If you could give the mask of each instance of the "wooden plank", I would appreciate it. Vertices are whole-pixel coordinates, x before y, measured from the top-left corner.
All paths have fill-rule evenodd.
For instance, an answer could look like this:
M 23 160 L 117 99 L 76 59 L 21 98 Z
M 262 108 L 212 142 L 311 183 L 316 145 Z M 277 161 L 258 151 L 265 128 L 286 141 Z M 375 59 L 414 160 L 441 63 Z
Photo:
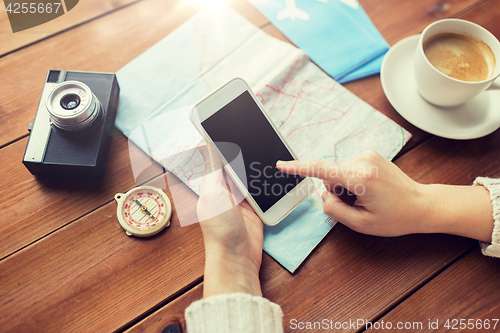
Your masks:
M 285 316 L 283 321 L 285 332 L 293 332 L 293 318 L 299 322 L 329 320 L 342 322 L 354 318 L 367 318 L 381 311 L 396 298 L 401 298 L 410 290 L 417 288 L 426 278 L 436 270 L 442 269 L 446 263 L 471 246 L 471 241 L 449 236 L 411 236 L 396 238 L 379 238 L 358 234 L 342 226 L 337 226 L 313 252 L 295 274 L 290 274 L 268 255 L 264 254 L 260 276 L 264 297 L 280 305 Z M 144 332 L 157 331 L 171 323 L 180 323 L 185 328 L 182 314 L 185 308 L 193 301 L 202 298 L 201 286 L 196 288 L 201 288 L 176 299 L 175 304 L 169 304 L 132 328 L 130 332 Z
M 414 126 L 407 121 L 394 109 L 385 96 L 381 85 L 380 76 L 378 75 L 374 75 L 372 76 L 344 84 L 344 86 L 360 98 L 390 118 L 411 133 L 412 137 L 408 143 L 403 148 L 400 153 L 404 153 L 419 144 L 432 135 Z M 283 41 L 290 42 L 274 25 L 269 25 L 262 28 L 263 31 L 274 37 Z M 404 34 L 404 30 L 400 31 Z
M 497 177 L 500 173 L 500 167 L 497 162 L 500 155 L 498 152 L 500 149 L 500 131 L 497 131 L 483 138 L 467 141 L 458 141 L 434 137 L 422 144 L 422 148 L 413 154 L 413 150 L 396 162 L 398 166 L 413 178 L 423 183 L 437 183 L 457 185 L 471 185 L 475 178 L 479 176 Z
M 406 298 L 427 282 L 431 278 L 472 247 L 477 247 L 476 241 L 459 237 L 444 235 L 416 235 L 393 238 L 381 238 L 358 234 L 338 224 L 305 261 L 295 274 L 290 274 L 268 256 L 264 255 L 260 277 L 264 296 L 281 305 L 285 314 L 284 323 L 287 331 L 292 331 L 291 320 L 295 319 L 300 322 L 320 321 L 326 318 L 334 322 L 342 322 L 359 319 L 374 321 L 378 316 Z M 467 141 L 450 140 L 434 137 L 410 151 L 397 160 L 396 164 L 413 179 L 423 183 L 470 184 L 477 175 L 500 175 L 500 130 L 486 137 Z M 167 320 L 175 314 L 167 310 L 163 314 Z M 356 331 L 356 329 L 347 329 L 344 331 Z
M 169 301 L 188 286 L 199 283 L 204 264 L 204 255 L 201 231 L 198 225 L 192 225 L 181 228 L 177 214 L 173 214 L 171 226 L 154 237 L 144 238 L 128 237 L 118 223 L 116 217 L 116 203 L 111 202 L 0 262 L 0 325 L 2 332 L 32 332 L 36 331 L 59 332 L 109 332 L 119 329 L 164 301 Z M 195 194 L 185 187 L 184 201 L 176 204 L 195 208 L 196 202 Z M 160 177 L 147 185 L 159 186 L 164 178 Z
M 469 253 L 419 290 L 371 326 L 369 332 L 386 332 L 389 325 L 395 327 L 400 323 L 408 325 L 413 328 L 422 327 L 421 331 L 447 331 L 494 332 L 500 330 L 500 281 L 498 277 L 500 273 L 500 267 L 497 259 L 483 256 L 477 248 Z M 453 328 L 444 326 L 448 322 Z M 488 323 L 489 329 L 484 324 Z
M 436 20 L 454 16 L 477 3 L 477 0 L 457 0 L 438 4 L 433 0 L 420 1 L 416 3 L 393 0 L 379 2 L 381 1 L 360 0 L 361 4 L 382 35 L 392 45 L 404 38 L 421 32 L 427 25 Z M 379 75 L 369 77 L 344 84 L 345 87 L 366 102 L 386 115 L 412 133 L 412 138 L 403 149 L 402 153 L 406 152 L 432 135 L 414 126 L 405 120 L 390 104 L 383 92 Z M 284 41 L 290 42 L 276 27 L 270 25 L 263 28 L 270 35 Z M 482 24 L 483 19 L 479 18 L 471 21 Z M 493 21 L 495 16 L 491 16 Z
M 432 22 L 441 19 L 458 16 L 480 4 L 489 0 L 454 0 L 444 1 L 426 0 L 415 3 L 411 1 L 405 1 L 391 0 L 382 2 L 369 0 L 361 0 L 360 2 L 372 21 L 382 34 L 391 46 L 404 37 L 421 33 L 426 26 Z M 404 31 L 403 36 L 400 31 Z
M 8 56 L 0 60 L 0 66 L 9 74 L 0 76 L 2 88 L 0 95 L 3 103 L 0 109 L 2 116 L 4 108 L 13 111 L 0 119 L 0 125 L 4 130 L 0 132 L 0 137 L 26 131 L 28 122 L 32 120 L 38 101 L 41 86 L 45 73 L 40 73 L 40 81 L 30 82 L 27 77 L 32 75 L 23 65 L 36 63 L 33 68 L 46 67 L 40 71 L 56 67 L 57 61 L 63 61 L 64 56 L 59 55 L 39 61 L 39 52 L 47 48 L 54 48 L 56 53 L 64 51 L 66 39 L 91 40 L 96 31 L 102 31 L 108 26 L 112 29 L 122 29 L 99 39 L 103 46 L 111 40 L 122 38 L 119 43 L 129 43 L 128 58 L 117 57 L 114 43 L 109 46 L 108 53 L 97 53 L 85 59 L 78 58 L 78 66 L 69 65 L 62 67 L 80 70 L 115 71 L 195 13 L 202 7 L 183 4 L 170 8 L 161 1 L 141 2 L 95 21 L 88 25 L 84 25 Z M 131 188 L 135 183 L 131 172 L 127 141 L 122 135 L 117 133 L 115 142 L 113 142 L 107 172 L 102 182 L 89 182 L 46 180 L 37 181 L 24 167 L 21 162 L 28 139 L 23 139 L 0 150 L 0 154 L 3 162 L 0 169 L 5 176 L 1 180 L 1 193 L 5 199 L 0 210 L 7 218 L 5 223 L 0 224 L 0 259 L 111 200 L 115 193 Z M 146 38 L 138 38 L 143 31 L 137 28 L 153 14 L 163 16 L 154 33 L 148 34 Z M 125 22 L 135 16 L 138 12 L 142 13 L 141 20 L 130 30 L 136 32 L 134 42 L 123 39 Z M 16 81 L 8 79 L 12 72 L 9 63 L 17 68 L 16 76 L 23 80 L 34 90 L 24 99 Z M 237 2 L 234 7 L 244 12 L 247 18 L 253 19 L 258 23 L 265 21 L 260 13 L 246 9 L 243 3 Z M 170 9 L 170 15 L 166 15 L 157 9 L 160 5 L 165 10 Z M 99 58 L 99 68 L 93 67 Z M 140 5 L 141 10 L 133 9 Z M 88 49 L 82 54 L 88 54 Z M 74 49 L 72 54 L 78 51 Z
M 4 162 L 2 171 L 11 173 L 2 182 L 2 190 L 15 190 L 4 194 L 8 201 L 6 206 L 2 205 L 3 212 L 9 213 L 9 222 L 1 224 L 10 234 L 2 240 L 4 258 L 0 263 L 0 302 L 2 331 L 39 331 L 41 326 L 45 331 L 112 331 L 120 328 L 176 295 L 200 279 L 203 267 L 203 249 L 199 229 L 196 225 L 179 230 L 178 217 L 174 214 L 171 228 L 160 235 L 146 240 L 126 237 L 116 222 L 116 206 L 111 197 L 118 191 L 123 192 L 134 185 L 127 153 L 127 141 L 121 134 L 113 143 L 107 175 L 103 181 L 94 183 L 53 180 L 35 181 L 20 162 L 27 140 L 23 139 L 0 150 Z M 72 38 L 84 38 L 107 25 L 124 26 L 120 22 L 138 11 L 129 11 L 127 16 L 120 11 L 119 21 L 110 21 L 108 16 L 92 23 L 92 27 L 84 25 L 66 33 Z M 173 14 L 177 20 L 163 16 L 164 25 L 157 28 L 156 37 L 160 36 L 160 29 L 168 26 L 172 30 L 200 8 L 183 7 Z M 177 203 L 194 212 L 196 196 L 185 186 L 184 202 Z M 152 13 L 164 15 L 158 8 L 164 2 L 156 1 L 156 6 L 142 7 L 144 18 Z M 62 39 L 58 36 L 43 42 L 44 48 L 48 45 L 57 48 Z M 36 59 L 34 51 L 40 43 L 21 51 Z M 132 49 L 139 53 L 149 46 L 143 37 L 138 43 L 142 43 L 143 50 Z M 102 43 L 114 38 L 115 34 L 110 34 Z M 8 227 L 15 228 L 18 224 L 15 236 Z M 112 64 L 111 55 L 104 67 Z M 19 250 L 35 240 L 35 243 Z M 166 33 L 164 28 L 160 38 Z
M 172 242 L 160 242 L 163 236 L 171 235 L 168 230 L 152 240 L 122 239 L 123 233 L 116 224 L 108 222 L 116 209 L 110 203 L 0 262 L 0 300 L 7 300 L 2 312 L 7 319 L 0 323 L 5 330 L 20 331 L 38 330 L 42 327 L 56 331 L 76 330 L 107 331 L 119 328 L 158 305 L 169 301 L 186 286 L 199 279 L 203 265 L 199 231 L 179 232 Z M 414 236 L 395 239 L 383 239 L 359 235 L 341 227 L 337 227 L 311 256 L 297 274 L 290 275 L 268 256 L 264 257 L 262 278 L 265 295 L 283 305 L 285 312 L 297 315 L 298 319 L 314 321 L 317 308 L 320 316 L 339 313 L 338 318 L 347 318 L 352 315 L 377 313 L 395 299 L 405 297 L 409 291 L 423 283 L 431 273 L 442 268 L 451 260 L 471 246 L 471 241 L 449 236 Z M 481 165 L 472 167 L 477 147 L 472 147 L 460 158 L 456 157 L 457 164 L 446 164 L 444 169 L 429 169 L 432 178 L 449 172 L 455 175 L 447 180 L 459 183 L 467 179 L 466 171 L 484 172 L 499 157 L 487 149 L 488 157 L 481 161 L 488 164 L 481 170 Z M 410 170 L 420 156 L 406 154 L 398 163 L 405 171 Z M 428 161 L 434 161 L 438 155 L 430 151 L 419 151 Z M 158 268 L 157 262 L 173 252 L 167 265 Z M 175 246 L 185 246 L 194 246 L 180 256 Z M 143 289 L 139 292 L 131 291 L 135 280 Z M 154 281 L 165 281 L 157 294 Z M 429 180 L 427 175 L 417 173 L 417 179 Z M 340 288 L 331 281 L 347 281 Z M 197 264 L 195 270 L 188 271 L 192 263 Z M 451 149 L 452 157 L 461 152 Z M 353 304 L 344 309 L 346 300 Z M 87 250 L 91 246 L 95 248 L 95 253 Z M 297 307 L 302 296 L 305 301 Z M 333 259 L 325 263 L 325 257 Z M 172 271 L 179 275 L 172 277 Z M 62 306 L 69 311 L 61 311 Z M 149 261 L 141 261 L 147 257 Z
M 417 235 L 394 238 L 381 238 L 362 235 L 351 231 L 339 224 L 320 244 L 295 274 L 291 275 L 265 254 L 260 274 L 264 296 L 281 305 L 285 315 L 284 323 L 287 331 L 291 331 L 290 320 L 295 319 L 302 322 L 311 321 L 320 321 L 325 318 L 338 322 L 359 319 L 372 321 L 381 313 L 389 309 L 412 293 L 424 284 L 435 274 L 446 268 L 448 264 L 470 248 L 476 246 L 477 242 L 463 238 L 444 235 Z M 438 181 L 454 184 L 470 184 L 476 175 L 499 174 L 500 168 L 497 162 L 500 157 L 500 131 L 481 139 L 466 141 L 459 141 L 433 138 L 401 157 L 396 163 L 401 169 L 418 181 L 426 183 Z M 166 322 L 179 315 L 177 310 L 174 314 L 170 308 L 166 308 L 161 314 Z M 146 321 L 139 326 L 149 325 Z
M 264 254 L 261 275 L 264 296 L 281 305 L 285 315 L 284 323 L 287 331 L 291 331 L 290 320 L 295 319 L 302 321 L 320 321 L 325 318 L 338 322 L 359 319 L 374 321 L 378 314 L 390 308 L 422 286 L 431 277 L 446 267 L 452 261 L 471 247 L 477 246 L 475 241 L 462 238 L 443 235 L 418 235 L 395 238 L 379 238 L 357 234 L 342 226 L 336 226 L 332 231 L 295 274 L 289 274 L 268 256 Z M 396 164 L 418 181 L 425 182 L 443 178 L 447 183 L 460 184 L 469 184 L 474 177 L 471 173 L 481 174 L 500 173 L 500 167 L 496 162 L 500 157 L 500 133 L 496 132 L 489 137 L 463 142 L 433 138 L 401 157 Z M 179 317 L 177 312 L 166 306 L 161 315 L 165 323 Z M 146 332 L 150 322 L 146 320 L 138 325 Z M 425 165 L 429 165 L 421 173 L 420 169 Z M 478 288 L 471 281 L 471 289 Z M 450 277 L 443 280 L 450 281 Z
M 203 283 L 201 283 L 181 296 L 152 314 L 126 331 L 128 333 L 137 333 L 160 332 L 164 330 L 168 332 L 187 332 L 185 323 L 184 314 L 185 309 L 193 302 L 203 298 Z
M 0 86 L 4 87 L 0 93 L 0 99 L 4 102 L 0 110 L 0 126 L 11 129 L 0 133 L 0 146 L 26 135 L 27 122 L 33 118 L 37 107 L 44 77 L 48 69 L 57 68 L 114 72 L 159 40 L 201 8 L 200 4 L 195 2 L 183 3 L 178 0 L 166 2 L 149 1 L 144 4 L 134 4 L 120 11 L 101 18 L 97 21 L 49 39 L 43 42 L 0 59 L 0 71 L 5 74 L 0 77 Z M 350 83 L 345 86 L 373 106 L 385 113 L 385 108 L 390 107 L 382 92 L 379 81 L 376 77 L 359 81 L 367 84 Z M 372 3 L 368 1 L 362 3 L 368 13 L 376 22 L 389 13 L 395 18 L 401 16 L 399 7 L 392 1 L 384 2 L 385 11 L 380 11 L 378 7 L 373 8 Z M 252 6 L 246 1 L 234 1 L 229 3 L 243 15 L 260 27 L 268 21 Z M 450 15 L 462 10 L 472 3 L 472 0 L 462 0 L 451 3 L 441 15 Z M 80 48 L 80 44 L 69 46 L 63 41 L 66 37 L 70 40 L 85 40 L 93 47 Z M 414 133 L 416 143 L 421 134 L 400 118 L 396 113 L 392 112 L 397 121 Z M 432 20 L 441 16 L 427 16 L 424 24 L 420 22 L 417 28 L 413 28 L 416 32 Z M 379 28 L 385 37 L 394 30 L 381 24 Z M 402 29 L 394 29 L 398 32 L 397 39 L 402 38 L 400 31 L 411 31 Z M 51 57 L 42 56 L 47 50 L 51 50 Z M 23 82 L 23 90 L 19 89 L 18 82 Z M 111 20 L 115 20 L 115 14 L 118 24 L 110 24 Z M 149 29 L 148 34 L 143 34 L 144 29 Z M 106 31 L 107 33 L 96 33 L 96 31 Z M 141 10 L 134 9 L 139 5 Z
M 309 321 L 327 319 L 340 322 L 352 319 L 372 319 L 407 296 L 424 284 L 451 261 L 477 243 L 463 238 L 441 235 L 419 235 L 384 239 L 356 234 L 342 226 L 337 226 L 306 261 L 296 274 L 290 275 L 268 256 L 264 255 L 261 276 L 264 296 L 281 305 L 285 313 L 285 331 L 293 331 L 290 327 L 290 320 Z M 476 175 L 498 173 L 499 146 L 494 143 L 499 141 L 498 132 L 485 138 L 466 142 L 434 138 L 399 158 L 396 164 L 415 179 L 423 183 L 440 182 L 455 184 L 470 184 Z M 402 10 L 397 4 L 361 1 L 370 16 L 377 16 L 380 22 L 396 16 L 398 20 L 408 21 L 408 31 L 403 24 L 394 30 L 391 24 L 382 25 L 382 32 L 385 37 L 387 32 L 393 34 L 388 39 L 392 43 L 408 35 L 420 32 L 427 24 L 436 19 L 454 15 L 473 5 L 473 2 L 454 2 L 438 5 L 431 1 L 419 4 L 420 12 L 413 21 L 407 17 L 414 12 L 410 10 L 408 15 L 398 16 L 398 12 Z M 405 127 L 384 96 L 377 76 L 346 84 L 349 89 Z M 179 314 L 196 298 L 192 294 L 178 298 L 175 307 L 168 305 L 130 330 L 136 332 L 154 331 L 175 320 L 180 321 Z M 495 21 L 498 10 L 491 12 L 490 19 L 483 17 L 472 20 L 484 25 L 496 34 L 485 22 Z M 273 27 L 269 26 L 263 30 L 278 38 L 287 39 Z M 197 289 L 198 299 L 203 295 Z M 418 134 L 422 139 L 426 134 Z
M 166 1 L 156 0 L 138 2 L 100 18 L 13 53 L 0 58 L 0 101 L 0 127 L 5 130 L 0 131 L 0 147 L 27 135 L 27 125 L 35 116 L 46 74 L 49 69 L 60 69 L 109 72 L 115 72 L 167 35 L 200 10 L 204 6 L 203 2 L 178 0 Z M 246 1 L 231 0 L 229 4 L 258 27 L 269 21 Z
M 498 23 L 500 20 L 500 5 L 498 1 L 490 0 L 486 2 L 483 1 L 471 10 L 460 14 L 457 18 L 471 21 L 481 25 L 488 30 L 500 40 L 500 26 Z
M 0 57 L 5 54 L 65 30 L 116 10 L 122 7 L 130 4 L 139 0 L 85 0 L 79 2 L 77 6 L 70 11 L 54 20 L 33 28 L 19 32 L 13 33 L 10 25 L 4 3 L 0 3 Z
M 372 21 L 385 39 L 392 45 L 404 38 L 412 35 L 421 33 L 425 27 L 434 21 L 451 17 L 456 17 L 484 1 L 479 0 L 459 0 L 440 2 L 429 0 L 415 2 L 392 0 L 380 2 L 381 1 L 360 0 L 361 4 Z M 430 137 L 430 134 L 417 128 L 405 120 L 390 104 L 383 91 L 380 80 L 378 75 L 345 84 L 345 87 L 412 133 L 413 137 L 403 149 L 403 154 Z M 477 24 L 484 24 L 485 18 L 470 19 Z M 498 12 L 498 8 L 492 12 Z M 492 19 L 496 16 L 490 15 Z
M 73 38 L 76 33 L 76 37 L 81 38 L 89 37 L 88 34 L 89 34 L 93 31 L 89 32 L 88 29 L 92 30 L 90 25 L 88 26 L 83 26 L 73 30 L 76 30 L 74 31 L 70 31 L 66 33 L 69 37 Z M 99 20 L 95 22 L 93 22 L 92 26 L 104 20 L 109 20 L 116 15 L 120 14 L 120 17 L 118 18 L 120 21 L 125 19 L 125 18 L 121 16 L 126 16 L 131 14 L 127 12 L 133 12 L 131 8 L 127 8 L 117 13 L 115 13 Z M 27 54 L 31 57 L 33 57 L 29 59 L 35 61 L 35 58 L 38 58 L 38 52 L 40 48 L 39 44 L 29 48 L 29 50 L 23 50 L 19 52 L 16 52 L 16 56 L 18 54 L 24 53 L 23 52 Z M 44 45 L 48 43 L 49 43 L 51 47 L 57 48 L 60 43 L 61 36 L 57 36 L 49 40 L 45 41 L 44 40 Z M 19 143 L 17 144 L 16 153 L 18 157 L 15 157 L 20 159 L 22 155 L 22 149 L 18 147 L 26 145 L 24 141 L 23 143 Z M 8 123 L 8 119 L 6 125 L 7 125 L 9 129 L 8 131 L 3 131 L 1 135 L 3 134 L 15 132 L 17 127 L 12 125 Z M 49 232 L 49 230 L 54 230 L 52 229 L 47 229 L 37 235 L 37 237 L 33 238 L 26 242 L 26 241 L 22 242 L 20 246 L 22 246 L 21 247 L 39 237 L 43 236 L 43 232 Z M 7 242 L 2 243 L 2 246 L 6 246 L 7 247 L 11 246 L 11 250 L 16 248 L 17 246 L 16 244 L 12 248 L 12 244 L 15 244 L 16 239 L 16 237 L 10 238 L 12 237 L 7 238 L 12 239 L 13 243 Z M 18 179 L 15 181 L 23 182 L 28 181 L 29 177 L 23 176 L 24 177 L 17 178 L 13 177 L 9 177 L 9 179 Z M 31 100 L 32 102 L 37 103 L 37 98 L 36 94 L 32 96 L 31 97 L 31 98 L 22 99 L 23 103 L 27 100 Z M 247 3 L 245 2 L 242 3 L 238 3 L 238 6 L 242 6 L 243 7 L 238 7 L 238 10 L 242 11 L 248 14 L 249 13 L 251 13 L 251 11 L 246 10 L 241 4 Z M 7 105 L 8 105 L 8 101 L 11 101 L 11 103 L 15 104 L 16 100 L 11 96 L 5 96 Z M 265 21 L 262 17 L 256 14 L 252 14 L 251 18 L 252 17 L 256 17 L 257 18 L 253 20 L 260 20 L 262 21 L 256 23 L 261 23 Z M 148 16 L 151 12 L 151 8 L 155 9 L 155 5 L 150 7 L 152 8 L 148 7 L 150 11 L 145 10 L 144 13 L 144 17 L 148 17 Z M 24 125 L 23 128 L 26 124 L 26 117 L 22 117 L 20 116 L 19 115 L 18 120 L 22 120 L 22 121 Z M 5 164 L 10 166 L 7 170 L 13 170 L 13 165 L 16 165 L 20 163 L 18 162 L 17 162 L 13 164 Z M 12 87 L 16 86 L 17 88 L 16 82 L 10 79 L 9 83 Z M 3 249 L 2 256 L 8 254 L 10 250 L 7 250 Z M 21 64 L 16 62 L 16 66 L 12 66 L 12 68 L 16 68 L 18 69 L 23 67 L 21 66 L 17 66 Z M 48 197 L 47 198 L 47 202 L 52 202 L 52 198 Z M 108 58 L 108 65 L 111 66 L 112 61 Z M 23 187 L 17 187 L 21 192 L 23 191 Z M 36 49 L 35 50 L 34 52 L 27 52 L 32 49 Z M 101 70 L 105 71 L 108 69 L 104 68 L 103 68 L 99 70 Z M 9 187 L 10 186 L 6 186 L 10 183 L 6 183 L 5 188 Z M 57 228 L 61 225 L 58 226 L 54 225 L 53 228 Z M 18 58 L 13 57 L 12 60 L 16 60 Z M 100 26 L 99 28 L 98 26 L 97 30 L 101 30 Z M 12 211 L 17 214 L 12 208 L 11 211 Z M 179 23 L 183 21 L 181 20 L 176 23 Z M 9 75 L 6 75 L 5 78 L 9 77 Z M 12 176 L 17 174 L 15 173 L 13 174 L 11 173 Z M 126 12 L 128 13 L 127 15 L 123 14 Z M 46 68 L 50 68 L 53 66 L 49 66 Z M 9 91 L 9 89 L 5 89 L 5 91 Z M 75 218 L 78 216 L 74 216 L 71 218 Z M 89 68 L 82 68 L 85 69 L 89 70 Z M 367 92 L 371 89 L 366 89 Z M 64 221 L 65 224 L 69 221 Z M 19 57 L 23 59 L 25 58 L 23 57 Z M 27 71 L 23 71 L 24 74 Z M 366 95 L 365 97 L 361 97 L 366 99 Z M 143 6 L 142 2 L 140 5 Z M 108 25 L 107 21 L 105 24 Z M 58 51 L 62 51 L 60 50 L 55 50 Z M 134 9 L 134 13 L 136 12 Z M 190 15 L 186 15 L 187 17 Z M 161 36 L 163 36 L 163 32 Z M 23 170 L 26 174 L 25 170 Z M 38 225 L 37 223 L 34 225 Z M 24 234 L 23 232 L 23 236 L 24 238 Z M 13 234 L 9 234 L 9 236 L 11 235 Z M 17 167 L 16 170 L 18 170 Z M 46 226 L 46 224 L 43 225 Z M 140 4 L 135 4 L 138 5 Z M 12 95 L 14 94 L 9 94 Z M 27 108 L 22 108 L 25 109 Z M 51 207 L 46 207 L 49 208 Z
M 399 300 L 410 294 L 430 277 L 441 270 L 458 255 L 478 242 L 461 238 L 442 235 L 413 236 L 394 239 L 376 239 L 372 244 L 368 236 L 353 235 L 351 240 L 345 240 L 350 236 L 350 232 L 341 233 L 343 228 L 335 227 L 334 231 L 315 251 L 329 253 L 320 255 L 321 259 L 314 263 L 315 252 L 292 279 L 283 280 L 276 277 L 270 279 L 275 288 L 277 296 L 268 295 L 282 305 L 285 312 L 285 323 L 291 318 L 300 318 L 313 321 L 330 318 L 342 321 L 355 318 L 372 319 Z M 500 130 L 482 139 L 466 141 L 448 140 L 434 137 L 409 152 L 396 161 L 397 165 L 414 179 L 425 183 L 438 182 L 454 184 L 470 184 L 477 175 L 499 174 L 500 166 L 497 162 L 500 157 Z M 346 258 L 353 254 L 328 249 L 343 241 L 346 250 L 357 252 L 358 258 Z M 287 296 L 279 293 L 279 284 L 289 286 L 293 291 Z M 296 294 L 301 282 L 308 286 L 301 297 Z M 341 265 L 334 266 L 330 263 L 325 263 L 325 258 L 332 258 Z M 267 286 L 264 278 L 264 292 L 273 286 Z M 376 251 L 390 251 L 382 256 Z M 319 272 L 324 272 L 323 277 L 314 277 Z M 295 304 L 298 299 L 302 299 L 302 305 Z M 331 281 L 343 281 L 341 286 Z M 302 277 L 302 271 L 307 271 L 306 277 Z M 431 246 L 433 254 L 427 252 Z M 319 282 L 308 282 L 310 278 Z M 271 275 L 277 276 L 275 271 Z
M 127 139 L 121 134 L 116 131 L 112 144 L 105 175 L 102 181 L 65 180 L 41 178 L 37 179 L 23 166 L 22 161 L 27 139 L 23 139 L 0 150 L 0 171 L 3 175 L 0 193 L 2 200 L 0 212 L 4 217 L 0 226 L 0 258 L 3 258 L 108 202 L 113 200 L 114 194 L 125 191 L 146 180 L 162 172 L 161 168 L 152 168 L 136 181 L 132 172 Z M 149 157 L 137 149 L 134 155 L 135 163 L 145 163 L 150 161 Z

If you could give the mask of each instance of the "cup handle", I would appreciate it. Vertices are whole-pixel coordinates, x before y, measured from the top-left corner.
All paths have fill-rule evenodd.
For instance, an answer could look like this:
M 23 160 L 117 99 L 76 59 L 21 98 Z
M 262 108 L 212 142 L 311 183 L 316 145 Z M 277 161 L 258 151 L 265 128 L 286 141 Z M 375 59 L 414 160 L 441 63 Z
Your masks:
M 486 89 L 489 90 L 500 90 L 500 76 L 498 77 L 497 77 L 495 81 L 493 81 L 491 85 Z

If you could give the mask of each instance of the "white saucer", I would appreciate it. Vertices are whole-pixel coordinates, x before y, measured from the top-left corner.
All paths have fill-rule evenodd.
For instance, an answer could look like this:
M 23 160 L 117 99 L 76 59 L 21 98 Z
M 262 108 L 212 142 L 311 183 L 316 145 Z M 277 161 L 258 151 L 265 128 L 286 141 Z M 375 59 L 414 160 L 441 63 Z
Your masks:
M 464 104 L 453 107 L 439 107 L 425 101 L 418 92 L 414 80 L 413 63 L 415 50 L 418 43 L 419 35 L 414 35 L 401 40 L 390 49 L 384 58 L 381 68 L 381 81 L 384 92 L 389 101 L 399 114 L 412 124 L 421 129 L 438 136 L 454 139 L 471 139 L 481 137 L 491 133 L 500 127 L 500 91 L 496 90 L 486 91 Z

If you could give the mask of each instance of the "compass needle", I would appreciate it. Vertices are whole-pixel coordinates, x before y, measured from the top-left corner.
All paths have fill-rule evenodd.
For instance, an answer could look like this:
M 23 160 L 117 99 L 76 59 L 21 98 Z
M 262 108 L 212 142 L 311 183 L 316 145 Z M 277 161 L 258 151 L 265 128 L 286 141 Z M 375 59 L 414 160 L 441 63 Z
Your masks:
M 153 235 L 170 225 L 170 220 L 172 209 L 171 204 L 169 199 L 161 189 L 148 186 L 133 188 L 125 194 L 119 193 L 115 195 L 115 199 L 118 203 L 117 216 L 121 226 L 126 230 L 127 235 L 133 235 L 143 237 Z

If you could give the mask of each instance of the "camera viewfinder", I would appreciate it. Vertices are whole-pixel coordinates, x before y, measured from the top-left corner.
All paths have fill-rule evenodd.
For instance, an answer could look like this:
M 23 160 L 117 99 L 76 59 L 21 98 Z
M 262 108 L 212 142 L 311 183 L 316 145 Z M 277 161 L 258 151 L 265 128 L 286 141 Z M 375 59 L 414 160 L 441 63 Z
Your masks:
M 58 83 L 60 72 L 61 71 L 50 70 L 47 81 L 49 83 Z

